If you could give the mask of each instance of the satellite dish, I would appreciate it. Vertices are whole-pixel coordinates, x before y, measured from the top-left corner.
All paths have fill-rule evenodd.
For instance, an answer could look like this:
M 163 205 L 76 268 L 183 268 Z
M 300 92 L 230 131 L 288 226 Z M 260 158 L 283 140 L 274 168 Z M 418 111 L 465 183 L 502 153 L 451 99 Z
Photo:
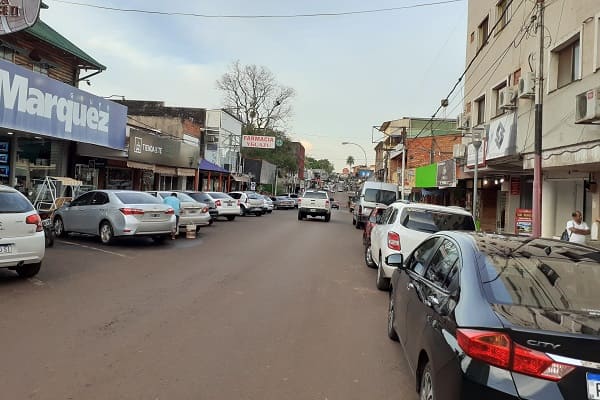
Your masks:
M 16 32 L 33 26 L 38 21 L 41 4 L 41 0 L 0 0 L 0 35 L 4 35 Z

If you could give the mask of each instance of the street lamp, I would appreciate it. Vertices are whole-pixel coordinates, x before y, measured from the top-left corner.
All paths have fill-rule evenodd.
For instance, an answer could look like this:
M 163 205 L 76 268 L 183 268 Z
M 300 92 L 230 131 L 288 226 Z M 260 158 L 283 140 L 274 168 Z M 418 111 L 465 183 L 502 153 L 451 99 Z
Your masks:
M 344 141 L 344 142 L 340 143 L 343 145 L 354 145 L 360 148 L 363 152 L 365 160 L 365 166 L 368 170 L 368 164 L 366 152 L 362 146 L 358 144 L 357 143 Z
M 482 144 L 481 137 L 481 133 L 483 129 L 479 128 L 473 128 L 472 133 L 471 139 L 471 143 L 475 150 L 474 168 L 473 187 L 473 195 L 472 214 L 476 222 L 478 220 L 477 215 L 477 200 L 478 178 L 479 150 Z

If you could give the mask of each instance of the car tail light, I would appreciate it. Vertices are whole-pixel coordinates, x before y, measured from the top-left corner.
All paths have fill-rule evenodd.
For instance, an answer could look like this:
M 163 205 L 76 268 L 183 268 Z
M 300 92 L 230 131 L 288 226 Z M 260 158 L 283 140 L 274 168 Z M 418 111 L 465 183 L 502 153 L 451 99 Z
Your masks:
M 208 207 L 204 207 L 201 209 L 201 213 L 207 213 L 208 211 Z
M 325 205 L 328 206 L 329 206 L 330 202 L 329 200 L 326 200 Z
M 175 213 L 173 208 L 170 208 L 166 210 L 165 213 L 167 215 L 174 215 L 174 213 Z
M 237 206 L 240 206 L 240 200 L 237 200 Z
M 297 200 L 298 204 L 300 204 L 302 200 L 303 199 L 299 198 Z
M 363 206 L 359 205 L 358 212 L 359 215 L 363 214 L 362 213 L 362 207 Z
M 215 207 L 221 207 L 222 203 L 221 204 L 221 200 L 216 200 L 214 204 L 215 204 Z
M 389 249 L 399 251 L 401 250 L 400 237 L 398 233 L 391 231 L 392 232 L 388 232 L 387 239 L 387 245 Z
M 43 227 L 41 217 L 37 214 L 33 214 L 28 216 L 27 215 L 26 220 L 25 219 L 26 224 L 36 225 L 36 232 L 40 232 L 43 231 Z
M 120 208 L 120 211 L 125 215 L 144 215 L 144 211 L 142 209 L 130 208 Z
M 457 329 L 457 340 L 460 347 L 464 350 L 466 354 L 473 358 L 501 368 L 510 370 L 519 373 L 553 381 L 559 381 L 576 367 L 555 362 L 544 353 L 513 343 L 507 334 L 497 332 L 463 329 Z

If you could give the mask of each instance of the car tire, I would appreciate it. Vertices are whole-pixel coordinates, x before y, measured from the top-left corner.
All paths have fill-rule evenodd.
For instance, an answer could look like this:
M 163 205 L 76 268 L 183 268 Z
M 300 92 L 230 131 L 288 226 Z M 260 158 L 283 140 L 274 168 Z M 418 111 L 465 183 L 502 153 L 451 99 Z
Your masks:
M 51 232 L 45 232 L 45 247 L 49 248 L 54 246 L 55 236 L 55 234 L 53 230 L 48 230 Z
M 377 268 L 377 265 L 374 263 L 371 252 L 371 246 L 370 244 L 363 247 L 365 247 L 364 257 L 366 266 L 370 268 Z
M 108 221 L 102 221 L 99 228 L 99 233 L 100 239 L 103 244 L 108 245 L 112 244 L 114 241 L 114 233 L 113 229 L 111 225 Z
M 304 219 L 305 217 L 303 213 L 299 212 L 298 213 L 298 220 L 300 220 L 300 221 Z
M 382 265 L 382 261 L 380 257 L 380 262 L 377 271 L 376 285 L 377 289 L 378 289 L 382 291 L 389 291 L 390 289 L 390 279 L 385 277 L 383 273 Z
M 394 327 L 395 317 L 395 303 L 394 290 L 392 286 L 389 295 L 388 316 L 387 329 L 387 333 L 389 338 L 393 341 L 400 341 L 396 331 Z
M 356 221 L 353 217 L 352 221 L 352 225 L 356 225 Z
M 33 264 L 26 264 L 16 268 L 16 272 L 20 278 L 25 279 L 30 278 L 38 274 L 41 268 L 41 262 Z
M 421 376 L 419 391 L 419 398 L 422 400 L 436 400 L 434 383 L 432 370 L 429 362 L 427 362 L 423 369 Z
M 331 218 L 331 215 L 330 214 L 326 214 L 324 218 L 325 222 L 329 222 Z
M 355 228 L 358 229 L 362 229 L 362 223 L 361 223 L 357 221 L 356 220 Z
M 61 238 L 66 237 L 67 233 L 64 228 L 64 223 L 61 217 L 57 216 L 54 220 L 54 226 L 55 236 Z
M 261 216 L 265 213 L 261 212 L 257 212 L 256 211 L 255 216 Z
M 241 216 L 245 216 L 246 213 L 244 207 L 240 207 L 240 210 L 239 215 Z
M 234 221 L 236 216 L 234 215 L 230 215 L 226 217 L 228 221 Z

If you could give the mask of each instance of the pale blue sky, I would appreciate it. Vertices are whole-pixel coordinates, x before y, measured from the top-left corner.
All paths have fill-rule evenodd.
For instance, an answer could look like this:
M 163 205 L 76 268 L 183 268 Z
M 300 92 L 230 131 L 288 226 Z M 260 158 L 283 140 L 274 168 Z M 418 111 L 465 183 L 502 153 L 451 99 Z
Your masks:
M 371 141 L 371 126 L 402 116 L 429 117 L 437 108 L 441 99 L 447 94 L 465 66 L 467 2 L 373 14 L 318 18 L 233 20 L 135 14 L 101 10 L 64 4 L 48 0 L 49 10 L 42 10 L 42 19 L 109 68 L 92 79 L 92 86 L 82 88 L 101 96 L 122 95 L 129 99 L 162 100 L 168 105 L 214 108 L 221 106 L 221 97 L 214 82 L 224 73 L 231 62 L 238 59 L 243 63 L 266 65 L 283 84 L 293 87 L 298 92 L 294 102 L 294 116 L 287 131 L 293 139 L 307 142 L 309 156 L 331 159 L 337 170 L 343 169 L 348 154 L 362 164 L 362 151 L 355 146 L 340 146 L 342 141 L 357 142 L 366 149 L 369 163 L 374 163 L 374 145 Z M 222 0 L 218 2 L 185 1 L 125 0 L 116 1 L 82 0 L 90 3 L 126 8 L 218 14 L 282 14 L 344 11 L 406 6 L 435 0 L 373 0 L 368 2 L 353 0 L 305 0 L 301 2 L 266 0 Z M 448 117 L 455 117 L 460 110 L 460 95 L 448 108 Z

